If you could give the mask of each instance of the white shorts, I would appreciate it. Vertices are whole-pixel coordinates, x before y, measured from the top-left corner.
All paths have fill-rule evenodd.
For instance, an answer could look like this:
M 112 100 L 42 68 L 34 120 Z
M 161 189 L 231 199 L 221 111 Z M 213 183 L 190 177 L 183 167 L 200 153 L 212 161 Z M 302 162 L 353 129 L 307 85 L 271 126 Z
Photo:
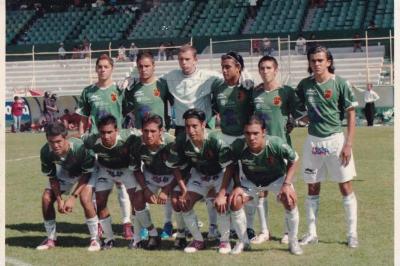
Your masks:
M 174 176 L 172 175 L 157 175 L 153 174 L 147 170 L 145 169 L 144 168 L 143 174 L 145 178 L 145 182 L 147 186 L 153 193 L 157 193 L 160 189 L 170 184 L 174 178 Z M 138 183 L 137 188 L 137 190 L 142 190 L 141 186 Z
M 220 189 L 222 182 L 225 170 L 224 168 L 220 173 L 219 173 L 215 175 L 207 176 L 198 172 L 195 168 L 192 168 L 190 174 L 190 178 L 187 184 L 187 190 L 190 191 L 194 192 L 201 195 L 206 199 L 207 199 L 208 192 L 212 189 L 214 189 L 216 193 L 218 193 Z M 232 187 L 232 182 L 230 182 L 229 187 L 228 185 L 227 191 L 231 191 Z
M 243 135 L 237 136 L 233 136 L 222 133 L 221 136 L 222 136 L 222 140 L 223 140 L 225 144 L 229 145 L 233 143 L 236 139 L 244 138 L 244 136 Z
M 112 190 L 114 184 L 121 184 L 125 185 L 126 189 L 137 188 L 137 183 L 132 171 L 127 168 L 115 169 L 110 169 L 100 165 L 99 164 L 97 168 L 96 179 L 96 186 L 95 184 L 96 191 Z
M 57 180 L 59 181 L 60 187 L 60 191 L 64 194 L 70 194 L 75 184 L 77 184 L 79 180 L 79 177 L 70 177 L 67 171 L 64 169 L 56 165 L 57 169 L 56 170 Z M 87 186 L 95 187 L 95 178 L 94 174 L 92 174 L 88 181 Z M 51 189 L 51 185 L 49 180 L 46 189 L 52 190 Z
M 352 180 L 356 173 L 353 156 L 352 154 L 349 164 L 346 167 L 341 164 L 340 154 L 344 144 L 345 138 L 343 133 L 336 133 L 328 137 L 322 138 L 309 135 L 308 136 L 303 147 L 303 171 L 304 181 L 308 184 L 317 183 L 322 181 L 326 178 L 327 172 L 329 172 L 332 180 L 338 183 L 343 183 Z

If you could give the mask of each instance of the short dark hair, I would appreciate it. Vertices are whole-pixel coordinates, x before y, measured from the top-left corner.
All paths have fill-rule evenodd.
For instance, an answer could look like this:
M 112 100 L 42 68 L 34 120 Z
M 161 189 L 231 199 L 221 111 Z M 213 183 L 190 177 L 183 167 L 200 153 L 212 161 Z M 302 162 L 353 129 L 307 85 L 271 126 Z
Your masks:
M 274 64 L 276 69 L 277 67 L 278 69 L 278 63 L 275 57 L 270 56 L 266 55 L 262 57 L 261 57 L 258 63 L 258 69 L 259 69 L 262 63 L 266 61 L 272 61 Z
M 236 63 L 238 66 L 239 64 L 240 70 L 243 70 L 244 68 L 244 62 L 243 58 L 239 53 L 232 51 L 228 52 L 228 53 L 221 56 L 221 60 L 232 59 L 237 62 Z
M 142 127 L 143 129 L 145 125 L 149 123 L 153 123 L 157 124 L 159 129 L 162 129 L 163 127 L 163 121 L 162 117 L 156 114 L 151 114 L 144 116 L 144 118 L 142 120 Z
M 335 69 L 334 64 L 334 62 L 332 54 L 327 47 L 319 45 L 318 45 L 314 47 L 311 47 L 307 53 L 307 58 L 309 63 L 310 61 L 311 55 L 321 52 L 325 53 L 327 60 L 331 62 L 330 66 L 328 68 L 329 73 L 334 74 Z M 308 71 L 311 75 L 312 71 L 312 70 L 310 66 L 308 66 Z
M 14 101 L 15 101 L 19 99 L 19 96 L 14 96 Z
M 154 61 L 155 62 L 153 54 L 147 51 L 142 51 L 144 52 L 139 52 L 139 54 L 137 56 L 136 63 L 137 63 L 144 58 L 147 58 L 151 60 L 154 65 Z
M 47 125 L 46 130 L 46 138 L 51 137 L 59 136 L 60 134 L 64 139 L 68 134 L 68 132 L 66 128 L 63 123 L 57 122 L 55 123 L 51 123 Z
M 96 67 L 97 67 L 100 61 L 103 60 L 107 60 L 113 68 L 114 64 L 114 63 L 113 59 L 106 54 L 101 54 L 103 55 L 100 55 L 96 61 Z
M 199 121 L 204 122 L 206 120 L 206 116 L 204 112 L 202 110 L 195 108 L 194 108 L 187 110 L 183 115 L 183 119 L 188 120 L 186 119 L 195 118 L 199 120 Z
M 249 116 L 251 117 L 246 121 L 245 126 L 254 124 L 258 124 L 260 125 L 262 129 L 266 129 L 266 124 L 264 119 L 263 119 L 258 115 L 251 115 L 253 116 Z
M 114 128 L 117 128 L 117 122 L 116 118 L 112 115 L 108 113 L 100 117 L 97 123 L 97 128 L 99 129 L 103 126 L 111 124 L 114 125 Z

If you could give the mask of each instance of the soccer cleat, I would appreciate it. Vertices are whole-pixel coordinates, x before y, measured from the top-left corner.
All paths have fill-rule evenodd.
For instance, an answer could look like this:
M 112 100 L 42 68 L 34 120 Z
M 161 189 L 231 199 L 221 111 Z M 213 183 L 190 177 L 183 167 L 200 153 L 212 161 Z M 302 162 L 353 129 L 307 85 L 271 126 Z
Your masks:
M 140 231 L 140 238 L 143 240 L 147 240 L 149 237 L 149 233 L 147 229 L 146 228 L 142 228 Z
M 230 254 L 235 255 L 237 255 L 243 252 L 244 251 L 250 250 L 251 248 L 250 243 L 237 242 L 233 249 L 231 250 Z
M 253 238 L 252 238 L 250 242 L 253 244 L 260 244 L 265 242 L 269 240 L 270 239 L 269 232 L 265 232 L 267 233 L 262 233 Z
M 281 239 L 280 242 L 282 244 L 289 244 L 289 240 L 288 233 L 285 233 Z
M 174 248 L 179 249 L 184 249 L 187 245 L 187 241 L 185 237 L 180 238 L 178 237 L 177 237 L 174 242 Z
M 56 245 L 56 241 L 51 239 L 48 239 L 48 238 L 44 240 L 40 245 L 35 248 L 38 250 L 47 250 L 55 247 Z
M 158 249 L 160 246 L 161 242 L 161 238 L 158 236 L 150 236 L 146 246 L 145 248 L 149 250 L 151 250 Z
M 125 240 L 131 240 L 133 236 L 132 225 L 131 223 L 124 223 L 123 226 L 123 236 Z
M 236 239 L 234 240 L 238 239 L 238 237 L 235 230 L 230 230 L 230 234 L 229 238 L 232 239 Z
M 112 238 L 112 240 L 110 240 L 106 242 L 104 242 L 102 246 L 102 250 L 109 250 L 113 248 L 115 244 L 115 242 Z
M 171 222 L 168 222 L 164 224 L 164 226 L 163 230 L 160 235 L 161 239 L 168 239 L 172 236 L 173 226 Z
M 250 228 L 247 228 L 247 231 L 248 239 L 251 240 L 256 237 L 254 229 Z
M 317 244 L 318 242 L 318 237 L 316 235 L 314 236 L 308 233 L 307 234 L 303 236 L 299 243 L 300 243 L 300 245 Z
M 289 252 L 294 255 L 302 255 L 303 253 L 303 251 L 296 237 L 294 240 L 289 242 Z
M 184 250 L 185 253 L 194 253 L 200 250 L 201 250 L 205 249 L 205 245 L 204 241 L 193 240 L 193 241 L 189 243 L 189 244 Z
M 221 242 L 219 245 L 218 249 L 218 253 L 222 254 L 226 254 L 230 253 L 232 249 L 231 250 L 231 246 L 229 242 Z
M 357 248 L 359 244 L 358 239 L 357 237 L 350 237 L 352 236 L 348 237 L 348 247 L 351 248 Z
M 88 251 L 100 251 L 101 249 L 101 244 L 98 240 L 94 239 L 93 238 L 90 242 L 90 244 L 88 248 Z
M 128 247 L 130 249 L 137 249 L 144 248 L 144 242 L 142 240 L 137 242 L 134 241 L 134 239 L 132 239 L 129 244 Z
M 210 224 L 209 230 L 207 235 L 207 239 L 210 241 L 213 241 L 219 238 L 219 233 L 216 225 L 214 224 Z

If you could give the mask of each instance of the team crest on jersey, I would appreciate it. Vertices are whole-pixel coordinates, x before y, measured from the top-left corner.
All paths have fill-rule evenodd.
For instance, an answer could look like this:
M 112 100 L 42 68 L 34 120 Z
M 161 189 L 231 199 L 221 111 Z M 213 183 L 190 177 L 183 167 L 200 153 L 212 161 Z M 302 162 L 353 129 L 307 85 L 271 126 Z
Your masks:
M 211 151 L 213 150 L 206 150 L 205 153 L 205 158 L 208 160 L 212 159 L 214 156 L 213 152 Z
M 267 163 L 271 165 L 272 164 L 274 164 L 275 160 L 272 156 L 269 156 L 267 159 Z
M 327 89 L 324 93 L 324 98 L 329 100 L 330 99 L 331 99 L 333 94 L 333 90 L 331 89 Z
M 246 93 L 245 95 L 244 91 L 239 91 L 237 95 L 237 100 L 241 102 L 245 100 L 246 98 Z
M 112 102 L 116 102 L 118 98 L 117 94 L 113 92 L 111 95 L 111 98 Z
M 161 96 L 160 95 L 160 89 L 159 88 L 155 88 L 153 91 L 153 95 L 157 97 Z
M 275 96 L 273 99 L 273 104 L 276 106 L 280 106 L 282 103 L 281 97 L 279 96 Z

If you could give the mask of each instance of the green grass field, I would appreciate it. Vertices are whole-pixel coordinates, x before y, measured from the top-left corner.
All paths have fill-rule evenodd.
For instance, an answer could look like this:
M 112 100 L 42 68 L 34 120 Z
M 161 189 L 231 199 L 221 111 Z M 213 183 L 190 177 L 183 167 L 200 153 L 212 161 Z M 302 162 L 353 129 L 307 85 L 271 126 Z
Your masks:
M 68 216 L 58 215 L 57 219 L 59 247 L 49 251 L 36 251 L 35 247 L 45 238 L 45 231 L 42 223 L 41 208 L 41 194 L 47 182 L 46 178 L 41 175 L 38 155 L 40 147 L 45 143 L 44 134 L 6 134 L 6 256 L 10 266 L 16 260 L 33 265 L 196 265 L 355 265 L 393 265 L 394 261 L 394 205 L 393 128 L 389 127 L 357 128 L 354 150 L 356 166 L 358 175 L 353 184 L 358 200 L 359 209 L 358 228 L 360 247 L 354 250 L 347 248 L 346 243 L 344 213 L 341 196 L 337 185 L 330 182 L 323 183 L 321 193 L 321 204 L 318 224 L 319 244 L 305 247 L 303 256 L 295 256 L 288 254 L 286 246 L 279 243 L 283 228 L 283 207 L 270 196 L 269 226 L 274 239 L 266 243 L 252 246 L 252 251 L 245 252 L 238 256 L 221 255 L 216 252 L 216 243 L 209 243 L 207 250 L 192 255 L 171 249 L 172 240 L 163 241 L 161 251 L 130 250 L 126 247 L 129 243 L 121 238 L 120 214 L 115 193 L 111 195 L 110 208 L 113 215 L 114 228 L 117 235 L 117 246 L 111 250 L 94 253 L 87 252 L 88 234 L 80 205 Z M 298 193 L 300 216 L 299 238 L 305 231 L 306 227 L 304 207 L 304 197 L 307 189 L 300 175 L 295 184 Z M 292 137 L 296 149 L 301 157 L 302 145 L 306 135 L 305 129 L 295 129 Z M 162 207 L 152 205 L 151 211 L 155 225 L 162 228 Z M 199 218 L 205 225 L 201 231 L 207 231 L 207 217 L 204 204 L 200 203 L 196 208 Z M 258 229 L 258 219 L 256 215 L 256 229 Z

